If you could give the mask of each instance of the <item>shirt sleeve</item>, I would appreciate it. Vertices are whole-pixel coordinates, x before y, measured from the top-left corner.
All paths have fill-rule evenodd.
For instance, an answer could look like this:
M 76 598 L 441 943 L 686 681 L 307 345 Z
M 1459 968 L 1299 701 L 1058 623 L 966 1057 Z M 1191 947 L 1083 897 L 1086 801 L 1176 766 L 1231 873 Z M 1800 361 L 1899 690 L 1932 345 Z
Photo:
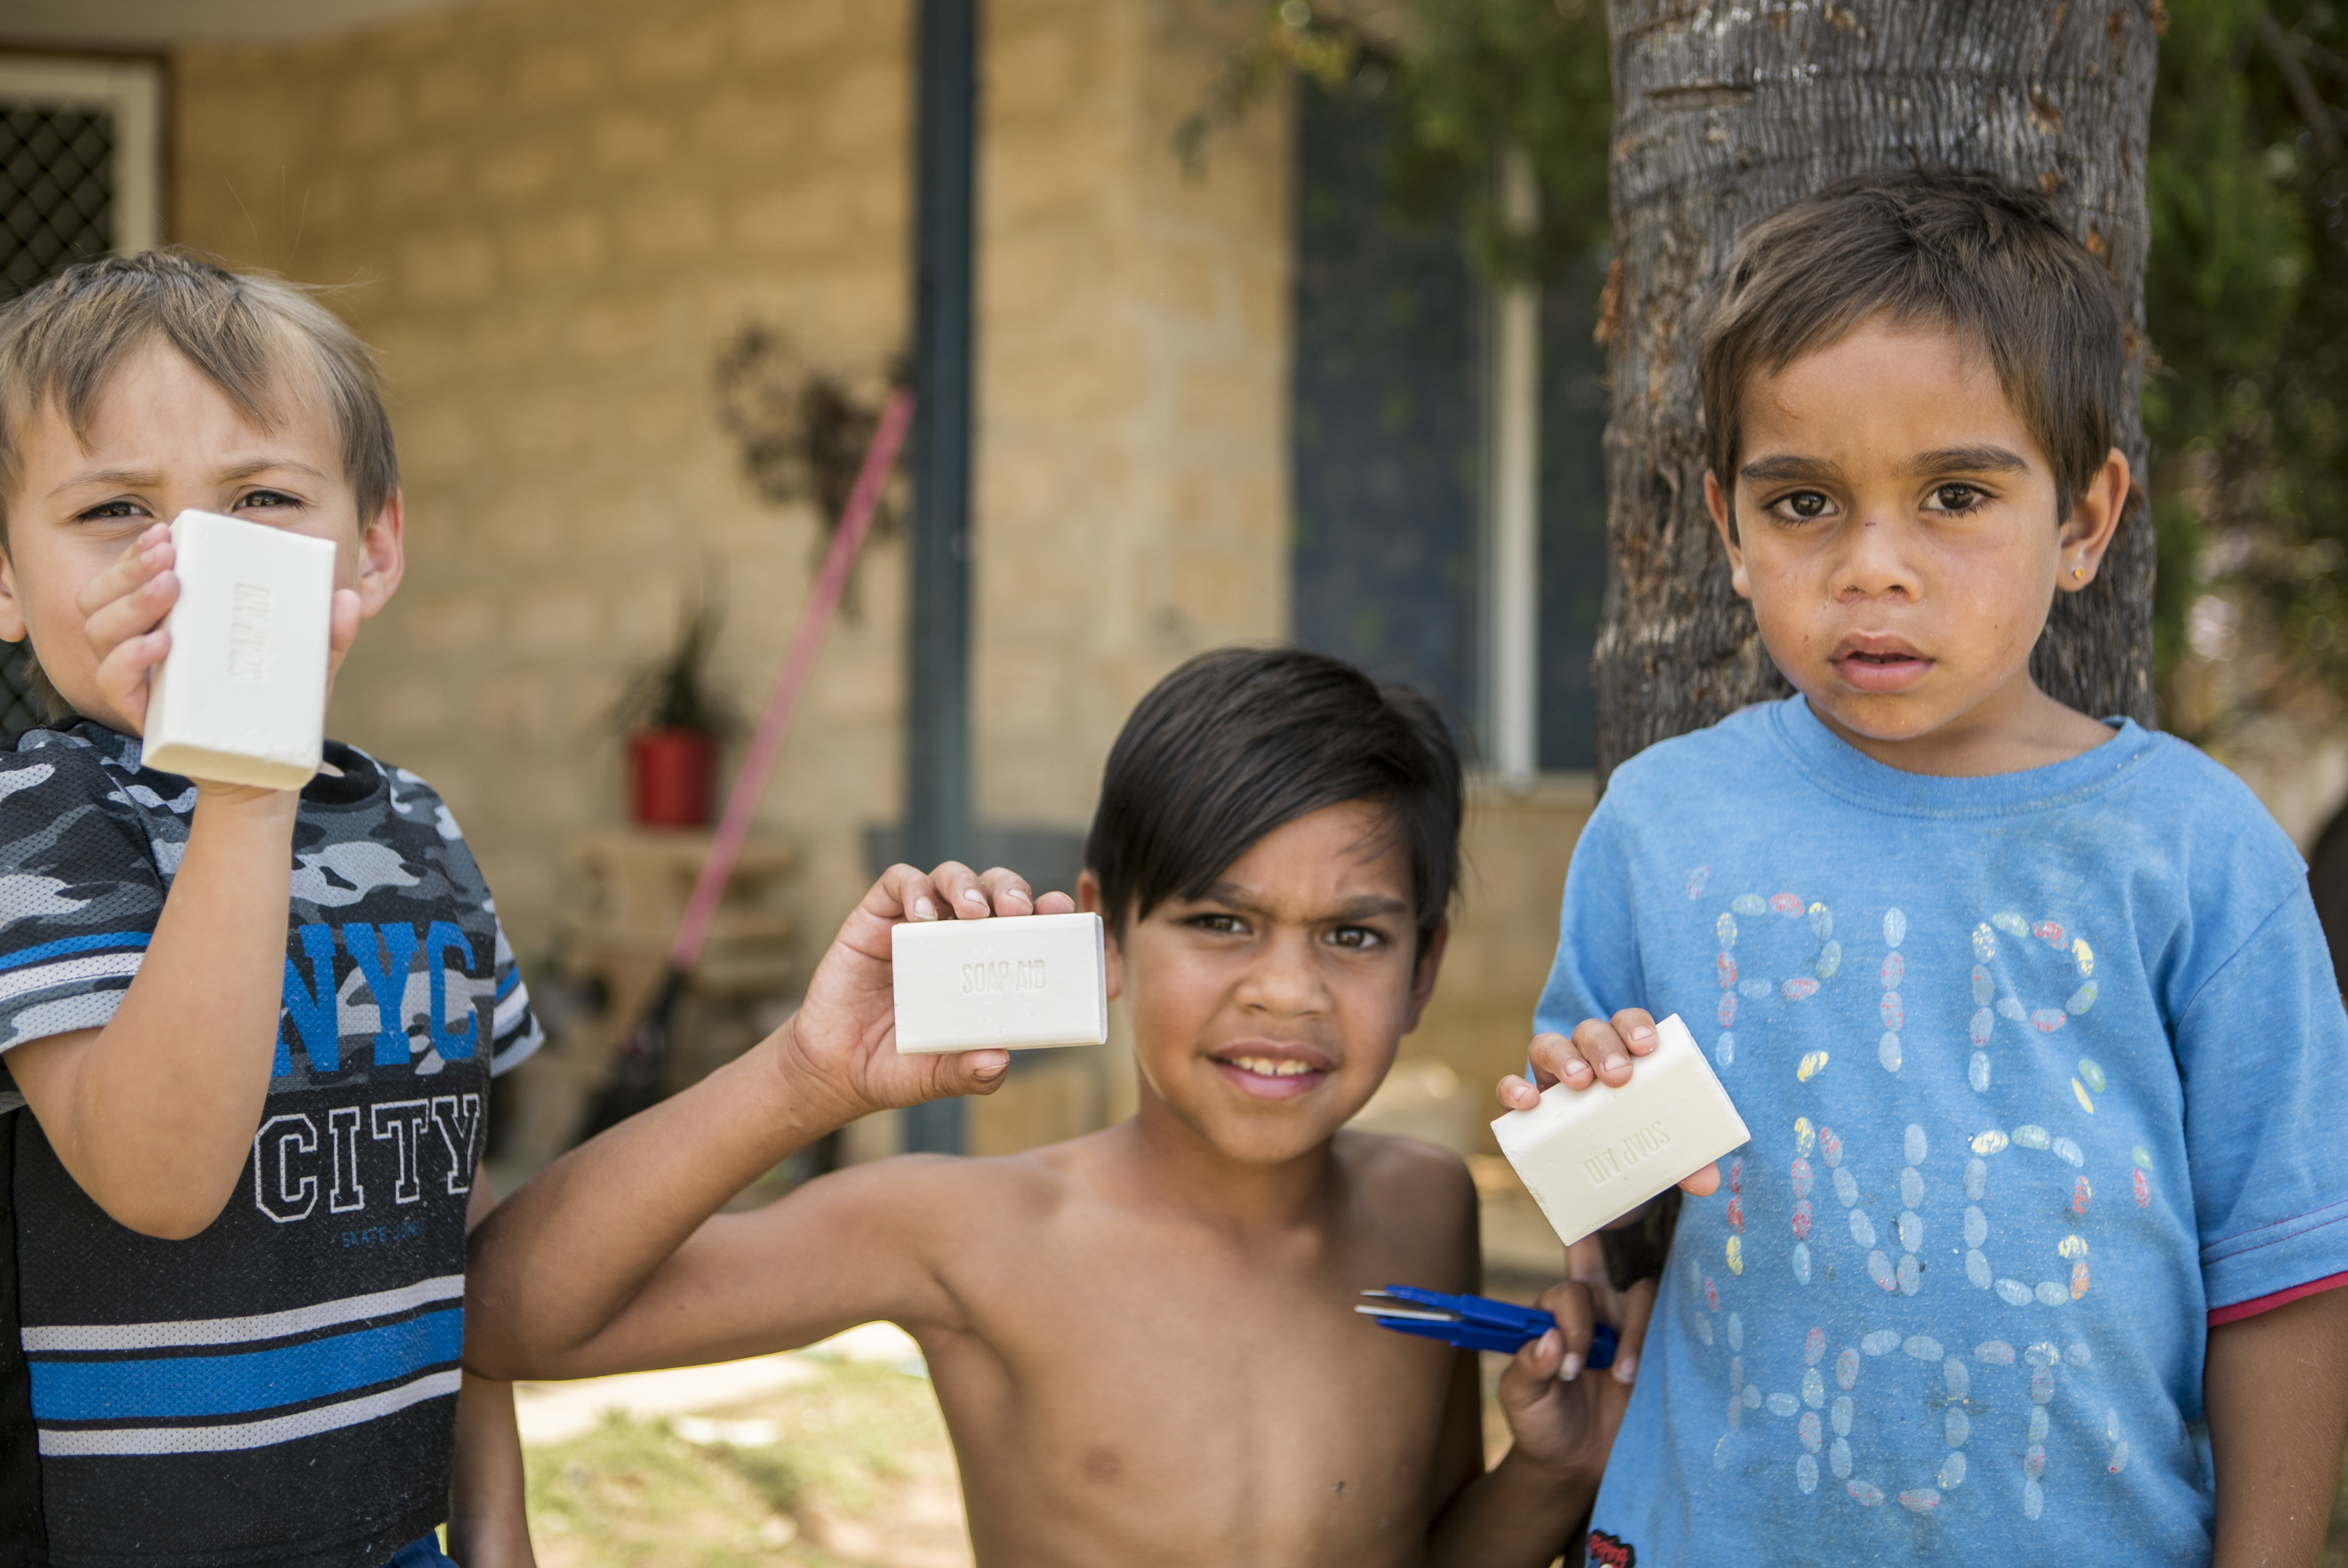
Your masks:
M 110 1020 L 137 973 L 163 905 L 165 884 L 136 812 L 96 760 L 77 748 L 52 746 L 0 758 L 0 1052 L 46 1036 L 102 1026 Z
M 1569 868 L 1560 911 L 1559 943 L 1550 976 L 1535 1013 L 1535 1031 L 1567 1034 L 1586 1019 L 1609 1017 L 1621 1009 L 1649 1005 L 1634 922 L 1624 915 L 1636 905 L 1620 815 L 1602 801 L 1579 837 Z
M 2175 1046 L 2186 1096 L 2185 1135 L 2193 1186 L 2207 1300 L 2216 1321 L 2226 1321 L 2225 1310 L 2348 1272 L 2348 1122 L 2338 1090 L 2348 1078 L 2348 1021 L 2311 897 L 2302 882 L 2199 987 L 2178 1019 Z
M 528 989 L 500 921 L 498 926 L 495 948 L 495 984 L 490 1069 L 493 1076 L 504 1074 L 536 1052 L 544 1041 L 544 1032 L 531 1008 Z

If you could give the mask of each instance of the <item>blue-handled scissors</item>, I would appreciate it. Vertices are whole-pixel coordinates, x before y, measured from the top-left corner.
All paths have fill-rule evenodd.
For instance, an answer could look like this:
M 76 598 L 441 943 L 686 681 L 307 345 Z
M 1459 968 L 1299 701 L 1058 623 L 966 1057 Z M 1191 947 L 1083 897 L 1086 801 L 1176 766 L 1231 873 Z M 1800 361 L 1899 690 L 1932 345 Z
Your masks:
M 1556 1326 L 1551 1314 L 1479 1296 L 1447 1294 L 1393 1285 L 1385 1289 L 1362 1291 L 1365 1301 L 1354 1309 L 1375 1319 L 1381 1327 L 1399 1332 L 1439 1339 L 1458 1348 L 1510 1354 Z M 1611 1325 L 1596 1324 L 1585 1366 L 1601 1370 L 1612 1365 L 1618 1339 Z

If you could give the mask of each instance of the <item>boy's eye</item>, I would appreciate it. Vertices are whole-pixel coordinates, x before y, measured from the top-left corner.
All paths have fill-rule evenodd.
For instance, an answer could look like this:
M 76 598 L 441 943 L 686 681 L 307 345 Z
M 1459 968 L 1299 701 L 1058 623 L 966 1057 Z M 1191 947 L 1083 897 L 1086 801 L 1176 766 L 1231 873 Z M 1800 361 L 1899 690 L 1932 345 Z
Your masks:
M 1215 913 L 1195 917 L 1189 923 L 1196 928 L 1219 934 L 1245 935 L 1247 928 L 1241 917 L 1230 914 Z
M 122 498 L 101 503 L 76 514 L 76 521 L 108 520 L 146 516 L 146 510 L 138 501 Z
M 1329 932 L 1325 939 L 1333 945 L 1357 950 L 1366 950 L 1379 946 L 1385 939 L 1382 934 L 1364 927 L 1350 926 L 1338 927 Z
M 1833 504 L 1830 497 L 1819 491 L 1804 490 L 1789 493 L 1772 504 L 1770 510 L 1777 514 L 1781 519 L 1801 521 L 1815 520 L 1830 513 Z
M 296 507 L 302 505 L 301 501 L 283 492 L 268 489 L 261 489 L 250 492 L 237 502 L 238 510 L 263 508 Z
M 1953 513 L 1962 513 L 1972 509 L 1986 497 L 1977 487 L 1966 483 L 1950 483 L 1936 487 L 1931 495 L 1934 505 L 1932 509 Z

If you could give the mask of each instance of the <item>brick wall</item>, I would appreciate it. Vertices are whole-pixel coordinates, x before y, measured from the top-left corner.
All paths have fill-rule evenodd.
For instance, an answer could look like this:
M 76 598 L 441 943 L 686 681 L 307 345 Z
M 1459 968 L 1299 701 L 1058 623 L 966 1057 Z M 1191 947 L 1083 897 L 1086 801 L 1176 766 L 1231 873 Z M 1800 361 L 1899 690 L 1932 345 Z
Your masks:
M 667 644 L 682 599 L 713 570 L 726 598 L 720 671 L 753 710 L 781 656 L 823 540 L 812 510 L 758 500 L 716 420 L 711 364 L 730 333 L 754 319 L 785 329 L 815 364 L 870 375 L 906 344 L 909 53 L 904 0 L 501 0 L 417 21 L 285 46 L 188 46 L 175 59 L 176 236 L 241 262 L 351 287 L 337 304 L 382 354 L 406 465 L 411 560 L 398 600 L 365 634 L 336 693 L 334 729 L 433 778 L 468 825 L 524 957 L 545 950 L 563 909 L 562 842 L 622 813 L 618 753 L 603 715 L 626 671 Z M 1180 656 L 1220 641 L 1278 637 L 1285 626 L 1285 117 L 1263 112 L 1220 142 L 1205 180 L 1186 179 L 1169 143 L 1246 14 L 1210 0 L 1001 0 L 989 6 L 983 166 L 976 613 L 977 795 L 986 815 L 1076 828 L 1086 820 L 1104 749 L 1130 702 Z M 805 923 L 825 934 L 864 882 L 860 828 L 893 815 L 900 794 L 903 553 L 887 539 L 873 547 L 817 671 L 763 819 L 806 849 Z

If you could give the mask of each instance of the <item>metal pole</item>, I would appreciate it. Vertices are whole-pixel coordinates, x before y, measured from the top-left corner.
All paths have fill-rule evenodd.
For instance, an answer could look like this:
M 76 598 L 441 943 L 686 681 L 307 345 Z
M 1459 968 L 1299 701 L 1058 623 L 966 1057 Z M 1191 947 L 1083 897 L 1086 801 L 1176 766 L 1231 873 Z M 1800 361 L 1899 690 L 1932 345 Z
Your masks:
M 969 509 L 973 384 L 973 273 L 978 0 L 919 0 L 917 18 L 914 389 L 919 407 L 913 444 L 905 808 L 907 856 L 922 866 L 971 855 L 969 784 Z M 951 1099 L 914 1108 L 905 1114 L 905 1145 L 911 1150 L 959 1153 L 963 1142 L 962 1104 Z
M 1515 790 L 1530 786 L 1538 774 L 1539 654 L 1540 293 L 1532 280 L 1514 277 L 1498 285 L 1493 305 L 1491 474 L 1488 493 L 1487 754 L 1502 784 Z M 1498 192 L 1503 220 L 1513 234 L 1529 236 L 1538 224 L 1540 193 L 1528 156 L 1513 142 L 1501 149 Z

